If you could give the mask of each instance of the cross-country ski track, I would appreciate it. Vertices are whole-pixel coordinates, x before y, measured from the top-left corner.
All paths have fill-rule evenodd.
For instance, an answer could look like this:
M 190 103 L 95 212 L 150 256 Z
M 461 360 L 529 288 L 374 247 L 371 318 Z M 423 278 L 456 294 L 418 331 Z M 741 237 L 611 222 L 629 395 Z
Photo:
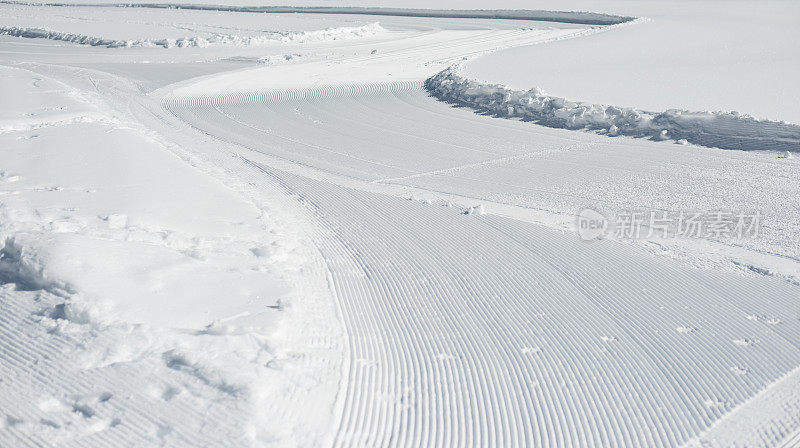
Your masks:
M 423 82 L 447 65 L 498 49 L 615 30 L 572 26 L 547 31 L 507 29 L 509 25 L 481 28 L 478 18 L 441 22 L 427 18 L 417 31 L 412 18 L 397 19 L 408 26 L 397 38 L 379 37 L 339 44 L 350 53 L 342 58 L 213 74 L 163 87 L 143 99 L 132 99 L 128 110 L 165 136 L 217 162 L 228 176 L 285 190 L 297 202 L 299 219 L 326 263 L 329 284 L 346 336 L 346 351 L 331 436 L 332 446 L 465 446 L 676 447 L 709 433 L 729 416 L 758 408 L 760 396 L 800 375 L 800 289 L 779 275 L 744 275 L 695 266 L 680 255 L 664 256 L 637 244 L 608 240 L 585 242 L 561 225 L 584 207 L 601 205 L 609 210 L 644 208 L 666 210 L 726 208 L 766 210 L 762 239 L 737 243 L 718 241 L 702 243 L 735 254 L 797 262 L 800 252 L 796 239 L 800 210 L 780 206 L 800 189 L 787 181 L 793 168 L 760 153 L 721 150 L 551 128 L 478 114 L 435 100 L 424 89 Z M 798 435 L 800 402 L 795 393 L 773 414 L 753 415 L 753 429 L 737 428 L 755 444 L 769 446 Z M 729 192 L 733 178 L 744 193 L 734 201 Z M 702 179 L 687 189 L 686 179 Z
M 337 441 L 342 446 L 430 445 L 673 446 L 696 434 L 731 407 L 800 362 L 795 289 L 776 280 L 716 276 L 660 259 L 637 248 L 611 241 L 587 244 L 572 235 L 489 215 L 465 215 L 460 208 L 385 195 L 272 169 L 260 154 L 286 159 L 336 175 L 377 180 L 461 165 L 480 170 L 506 154 L 485 149 L 494 136 L 523 132 L 523 124 L 458 113 L 443 119 L 449 108 L 435 103 L 389 119 L 380 110 L 403 111 L 403 101 L 431 102 L 418 85 L 407 84 L 340 89 L 345 97 L 326 101 L 295 93 L 254 94 L 253 100 L 224 105 L 203 102 L 169 103 L 169 108 L 201 130 L 248 149 L 239 156 L 251 160 L 253 168 L 277 179 L 312 211 L 322 229 L 315 237 L 327 261 L 350 341 L 348 378 Z M 291 112 L 295 108 L 330 125 L 327 135 L 309 118 Z M 583 151 L 590 144 L 564 139 L 563 150 Z M 782 366 L 769 361 L 771 349 L 785 353 Z M 733 341 L 759 338 L 759 345 L 743 347 Z M 376 148 L 384 149 L 385 158 L 374 158 Z M 447 190 L 458 192 L 457 177 Z M 333 89 L 319 89 L 331 98 Z
M 693 163 L 680 148 L 669 147 L 670 154 L 655 150 L 653 141 L 624 141 L 484 117 L 434 101 L 423 91 L 421 79 L 395 82 L 337 82 L 285 89 L 242 89 L 238 92 L 166 96 L 165 107 L 196 129 L 243 149 L 238 156 L 265 176 L 273 177 L 307 207 L 319 228 L 314 238 L 326 260 L 350 344 L 335 441 L 336 446 L 676 446 L 699 433 L 733 407 L 798 365 L 797 289 L 772 279 L 714 275 L 651 255 L 640 248 L 609 241 L 587 244 L 572 235 L 493 215 L 467 214 L 446 202 L 453 198 L 468 206 L 486 200 L 525 206 L 539 201 L 562 213 L 598 201 L 585 186 L 604 177 L 633 176 L 634 188 L 604 199 L 617 205 L 652 205 L 674 179 L 648 180 L 646 170 L 637 175 L 616 160 L 646 151 L 660 162 L 644 159 L 643 166 L 661 164 L 664 159 L 699 171 L 710 156 L 734 170 L 740 159 L 713 153 Z M 465 51 L 473 42 L 436 43 L 440 51 Z M 200 92 L 222 81 L 213 77 L 185 90 Z M 708 202 L 726 194 L 721 188 L 717 197 L 704 190 Z M 786 354 L 779 361 L 769 357 L 772 350 Z M 247 73 L 230 76 L 232 80 L 257 77 Z M 426 47 L 403 50 L 416 53 L 433 52 Z M 757 339 L 753 346 L 734 342 Z M 688 192 L 680 200 L 696 201 Z

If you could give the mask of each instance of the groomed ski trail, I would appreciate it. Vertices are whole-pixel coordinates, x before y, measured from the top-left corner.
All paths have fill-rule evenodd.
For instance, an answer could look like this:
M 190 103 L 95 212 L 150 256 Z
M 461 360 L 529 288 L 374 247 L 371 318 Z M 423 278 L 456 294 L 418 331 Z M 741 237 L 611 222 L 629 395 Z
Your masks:
M 422 88 L 423 80 L 454 61 L 508 46 L 546 41 L 548 34 L 519 30 L 474 30 L 467 25 L 445 36 L 430 28 L 400 36 L 408 42 L 347 43 L 360 55 L 311 67 L 313 75 L 357 75 L 337 80 L 286 76 L 274 87 L 273 73 L 298 74 L 293 67 L 215 75 L 165 89 L 162 105 L 184 123 L 168 122 L 175 139 L 198 143 L 189 150 L 208 153 L 231 177 L 269 188 L 276 181 L 306 207 L 310 234 L 322 254 L 347 333 L 348 354 L 331 443 L 336 446 L 676 446 L 696 436 L 800 365 L 798 289 L 778 278 L 741 276 L 701 270 L 615 241 L 581 242 L 575 235 L 492 214 L 465 214 L 462 205 L 500 204 L 520 212 L 575 213 L 584 205 L 679 207 L 728 204 L 730 177 L 755 172 L 764 185 L 741 185 L 759 205 L 781 207 L 780 194 L 794 194 L 785 182 L 790 166 L 752 154 L 696 152 L 680 146 L 665 152 L 654 142 L 621 140 L 475 115 L 430 99 Z M 681 175 L 711 172 L 713 180 L 701 191 L 668 191 L 678 203 L 659 202 Z M 781 240 L 795 228 L 766 225 L 765 233 L 787 259 L 796 256 L 797 246 Z M 390 81 L 379 76 L 423 57 L 428 61 Z M 552 39 L 572 37 L 596 30 L 555 31 Z M 602 197 L 607 176 L 618 180 L 610 194 Z
M 350 354 L 334 446 L 518 446 L 676 446 L 694 437 L 734 407 L 799 364 L 796 288 L 775 279 L 741 277 L 701 271 L 646 253 L 635 246 L 606 241 L 587 244 L 575 236 L 492 215 L 464 215 L 461 208 L 379 194 L 385 179 L 463 165 L 482 167 L 510 154 L 582 152 L 597 137 L 531 128 L 529 124 L 493 119 L 451 109 L 425 96 L 419 81 L 389 84 L 342 84 L 276 91 L 241 92 L 230 95 L 166 99 L 165 106 L 195 128 L 244 149 L 238 156 L 266 175 L 276 178 L 308 208 L 320 228 L 315 238 L 327 262 L 349 336 Z M 500 136 L 548 142 L 542 147 L 518 142 L 505 146 L 490 143 Z M 475 196 L 458 179 L 446 184 L 448 191 Z M 743 346 L 733 341 L 758 339 L 758 344 Z M 500 178 L 488 188 L 504 186 Z M 770 353 L 786 354 L 777 361 Z

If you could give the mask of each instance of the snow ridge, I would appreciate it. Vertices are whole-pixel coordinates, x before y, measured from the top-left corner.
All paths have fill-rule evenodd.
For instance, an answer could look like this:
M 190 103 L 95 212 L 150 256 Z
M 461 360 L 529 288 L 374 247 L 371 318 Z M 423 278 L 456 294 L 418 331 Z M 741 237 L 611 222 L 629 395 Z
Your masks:
M 259 46 L 271 43 L 301 43 L 334 40 L 341 40 L 375 35 L 386 31 L 377 21 L 360 27 L 344 27 L 302 32 L 291 31 L 271 32 L 255 36 L 225 35 L 215 35 L 208 37 L 194 37 L 154 39 L 140 39 L 132 40 L 114 39 L 55 31 L 42 28 L 28 27 L 0 27 L 0 35 L 28 38 L 42 38 L 93 46 L 103 46 L 111 48 L 150 47 L 171 48 L 221 46 Z
M 369 7 L 313 6 L 239 6 L 196 4 L 150 3 L 87 3 L 79 6 L 88 7 L 124 7 L 162 9 L 180 9 L 210 11 L 264 13 L 346 14 L 438 18 L 467 18 L 490 19 L 528 20 L 595 25 L 613 25 L 633 21 L 634 17 L 582 11 L 513 10 L 501 9 L 460 10 L 448 9 Z M 50 2 L 41 5 L 53 7 L 76 6 L 72 3 Z M 16 5 L 27 3 L 5 0 L 0 3 Z
M 517 118 L 556 128 L 592 130 L 612 136 L 621 135 L 659 140 L 673 140 L 678 144 L 692 143 L 704 146 L 726 149 L 800 151 L 800 126 L 790 123 L 758 119 L 738 112 L 696 112 L 672 109 L 659 113 L 630 108 L 574 101 L 549 95 L 540 89 L 515 90 L 503 85 L 487 83 L 464 77 L 460 72 L 460 66 L 452 66 L 425 81 L 425 86 L 429 93 L 440 100 L 472 108 L 480 112 L 508 118 Z

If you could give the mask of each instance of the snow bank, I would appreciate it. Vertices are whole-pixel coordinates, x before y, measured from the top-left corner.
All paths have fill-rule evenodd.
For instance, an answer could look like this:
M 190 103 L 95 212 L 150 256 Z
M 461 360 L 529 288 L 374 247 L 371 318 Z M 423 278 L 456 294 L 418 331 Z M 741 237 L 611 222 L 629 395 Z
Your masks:
M 461 75 L 458 67 L 451 67 L 426 80 L 425 87 L 432 95 L 441 100 L 470 107 L 481 112 L 509 118 L 518 118 L 551 127 L 559 128 L 593 130 L 612 136 L 623 135 L 661 140 L 673 140 L 680 143 L 689 142 L 699 145 L 726 149 L 800 151 L 800 126 L 784 122 L 762 120 L 736 112 L 695 112 L 673 109 L 658 113 L 636 109 L 572 101 L 548 95 L 538 88 L 523 91 L 466 78 Z
M 252 7 L 230 6 L 182 5 L 139 4 L 129 6 L 154 8 L 163 7 L 189 9 L 273 13 L 302 13 L 325 14 L 360 14 L 409 17 L 448 18 L 509 19 L 514 20 L 529 20 L 598 25 L 610 25 L 632 21 L 634 17 L 621 16 L 599 13 L 576 11 L 515 10 L 493 9 L 460 10 L 444 9 L 398 8 L 370 7 L 319 7 L 273 6 Z
M 612 25 L 632 21 L 635 17 L 580 11 L 566 11 L 491 9 L 458 10 L 454 9 L 404 8 L 376 7 L 306 6 L 237 6 L 193 4 L 139 3 L 110 3 L 106 4 L 87 4 L 81 6 L 106 7 L 125 7 L 179 9 L 225 12 L 274 13 L 337 14 L 377 15 L 386 16 L 440 18 L 466 18 L 489 19 L 528 20 L 595 25 Z M 42 3 L 47 6 L 74 6 L 72 3 Z M 21 4 L 14 2 L 7 2 L 14 4 Z
M 258 46 L 273 43 L 299 43 L 349 39 L 370 36 L 382 33 L 386 30 L 376 22 L 358 27 L 342 27 L 311 31 L 293 31 L 271 32 L 254 36 L 226 35 L 214 35 L 207 37 L 194 37 L 155 39 L 110 39 L 101 37 L 55 31 L 42 28 L 30 27 L 0 27 L 0 35 L 28 38 L 42 38 L 94 46 L 103 46 L 111 48 L 130 47 L 161 47 L 166 48 L 199 47 L 204 48 L 212 45 L 223 46 Z

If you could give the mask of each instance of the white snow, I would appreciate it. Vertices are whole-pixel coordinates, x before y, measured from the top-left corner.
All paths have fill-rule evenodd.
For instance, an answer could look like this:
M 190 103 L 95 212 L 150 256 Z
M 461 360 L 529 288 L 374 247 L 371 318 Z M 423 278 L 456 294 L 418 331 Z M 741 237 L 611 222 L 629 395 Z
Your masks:
M 356 0 L 365 9 L 201 7 L 40 6 L 0 3 L 0 26 L 47 30 L 46 39 L 0 36 L 0 309 L 0 446 L 683 446 L 792 446 L 800 433 L 796 371 L 800 362 L 800 259 L 797 158 L 781 158 L 797 149 L 797 125 L 745 115 L 702 111 L 691 98 L 675 97 L 677 110 L 655 113 L 640 90 L 641 105 L 576 95 L 582 104 L 536 90 L 538 72 L 507 60 L 509 53 L 575 47 L 560 60 L 584 57 L 582 44 L 625 36 L 611 54 L 643 30 L 687 29 L 656 14 L 630 23 L 665 2 L 493 4 L 440 0 L 431 11 L 419 0 L 402 9 Z M 759 234 L 747 239 L 707 235 L 692 239 L 582 240 L 576 233 L 576 216 L 589 208 L 594 217 L 625 210 L 756 210 L 764 217 Z M 504 87 L 502 77 L 469 75 L 496 54 L 497 72 L 529 73 L 523 86 Z M 666 49 L 660 58 L 703 66 L 704 50 L 686 59 Z M 72 36 L 142 45 L 76 45 Z M 202 39 L 213 44 L 172 48 L 170 39 Z M 633 74 L 636 52 L 627 52 L 619 68 Z M 791 65 L 772 54 L 777 73 Z M 466 75 L 449 67 L 466 63 Z M 599 11 L 556 13 L 547 9 Z
M 28 38 L 40 38 L 96 46 L 103 46 L 111 48 L 124 47 L 161 47 L 165 48 L 206 47 L 211 45 L 230 46 L 261 46 L 275 42 L 281 43 L 294 42 L 303 43 L 308 42 L 354 38 L 378 34 L 385 30 L 376 22 L 371 24 L 355 27 L 330 28 L 323 30 L 295 32 L 271 32 L 253 36 L 227 35 L 217 35 L 206 37 L 188 37 L 157 39 L 134 39 L 123 40 L 89 36 L 80 34 L 67 33 L 38 28 L 0 27 L 0 35 Z
M 797 420 L 800 415 L 800 403 L 796 392 L 800 386 L 800 370 L 795 369 L 776 382 L 771 386 L 734 409 L 723 419 L 721 419 L 701 434 L 683 445 L 687 448 L 744 446 L 751 447 L 762 447 L 777 446 L 785 448 L 796 446 L 798 441 Z
M 244 39 L 250 37 L 272 37 L 280 39 L 280 35 L 299 36 L 303 33 L 319 34 L 329 29 L 356 28 L 376 22 L 374 18 L 359 16 L 344 17 L 331 15 L 287 14 L 274 15 L 262 14 L 244 14 L 214 10 L 147 9 L 143 8 L 133 11 L 129 8 L 115 7 L 95 8 L 71 5 L 65 5 L 55 8 L 44 8 L 23 4 L 1 2 L 0 26 L 20 29 L 41 28 L 68 35 L 83 35 L 113 41 L 130 41 L 149 42 L 163 40 L 198 39 L 211 40 L 234 36 Z
M 727 149 L 800 151 L 800 125 L 759 119 L 734 112 L 695 112 L 673 109 L 658 113 L 612 105 L 584 103 L 548 95 L 538 88 L 527 90 L 514 90 L 503 85 L 491 84 L 464 77 L 458 68 L 448 68 L 426 81 L 426 88 L 441 100 L 471 107 L 479 111 L 509 118 L 519 118 L 548 126 L 575 129 L 599 130 L 612 136 L 621 135 L 650 138 L 658 141 L 671 140 Z
M 590 103 L 608 104 L 652 111 L 677 110 L 738 112 L 762 119 L 800 124 L 800 105 L 792 99 L 800 97 L 800 90 L 793 74 L 800 72 L 800 52 L 796 52 L 796 42 L 800 41 L 800 31 L 794 19 L 800 14 L 800 4 L 792 1 L 759 1 L 731 0 L 723 2 L 713 0 L 677 1 L 652 0 L 636 1 L 614 0 L 592 1 L 536 1 L 536 7 L 598 11 L 647 18 L 646 21 L 578 40 L 562 41 L 549 45 L 505 50 L 467 64 L 465 76 L 507 85 L 519 91 L 539 87 L 553 95 Z
M 0 372 L 0 412 L 13 431 L 2 433 L 0 444 L 40 443 L 196 444 L 249 444 L 277 437 L 316 443 L 322 435 L 277 419 L 295 406 L 285 401 L 287 390 L 302 403 L 304 417 L 324 428 L 334 403 L 341 347 L 337 317 L 326 291 L 325 278 L 304 273 L 316 262 L 313 253 L 271 206 L 261 206 L 185 163 L 146 134 L 84 100 L 74 90 L 54 80 L 19 69 L 4 68 L 0 71 L 12 102 L 3 112 L 39 119 L 37 127 L 7 130 L 0 137 L 4 149 L 0 164 L 4 170 L 0 214 L 0 278 L 3 282 L 0 328 L 5 356 Z M 67 113 L 106 116 L 105 121 L 62 120 Z M 313 312 L 321 312 L 319 323 L 308 319 Z M 30 364 L 41 365 L 31 377 Z

